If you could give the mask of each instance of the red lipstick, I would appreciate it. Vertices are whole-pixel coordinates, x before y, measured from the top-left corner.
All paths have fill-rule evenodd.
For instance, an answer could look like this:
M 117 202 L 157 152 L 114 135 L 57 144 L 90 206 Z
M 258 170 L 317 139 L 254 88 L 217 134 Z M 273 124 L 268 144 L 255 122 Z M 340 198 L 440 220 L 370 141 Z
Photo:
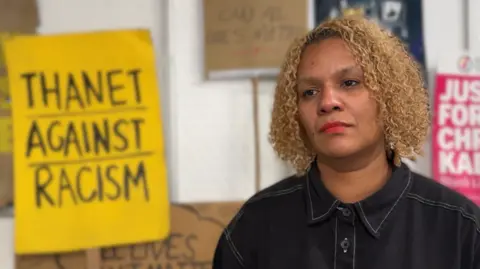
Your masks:
M 349 126 L 348 125 L 342 122 L 336 121 L 332 122 L 328 122 L 321 127 L 320 130 L 321 132 L 328 133 L 340 133 L 344 132 L 345 128 Z

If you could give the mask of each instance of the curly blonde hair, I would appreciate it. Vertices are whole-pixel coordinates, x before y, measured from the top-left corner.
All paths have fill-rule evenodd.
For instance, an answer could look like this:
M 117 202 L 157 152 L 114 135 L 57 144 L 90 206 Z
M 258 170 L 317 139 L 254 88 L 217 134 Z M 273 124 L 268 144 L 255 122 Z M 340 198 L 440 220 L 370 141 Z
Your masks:
M 295 41 L 287 53 L 276 85 L 270 130 L 269 139 L 275 151 L 281 159 L 290 163 L 296 170 L 298 174 L 302 174 L 306 171 L 316 155 L 303 133 L 298 114 L 297 91 L 297 70 L 303 50 L 310 44 L 332 37 L 341 38 L 346 44 L 364 73 L 366 86 L 377 103 L 379 108 L 378 119 L 382 124 L 385 137 L 386 150 L 393 158 L 395 165 L 400 165 L 402 157 L 414 160 L 416 156 L 423 154 L 422 147 L 429 131 L 430 119 L 428 90 L 424 86 L 424 82 L 420 67 L 409 54 L 401 41 L 387 31 L 367 19 L 356 17 L 344 17 L 326 21 L 311 31 L 305 36 Z

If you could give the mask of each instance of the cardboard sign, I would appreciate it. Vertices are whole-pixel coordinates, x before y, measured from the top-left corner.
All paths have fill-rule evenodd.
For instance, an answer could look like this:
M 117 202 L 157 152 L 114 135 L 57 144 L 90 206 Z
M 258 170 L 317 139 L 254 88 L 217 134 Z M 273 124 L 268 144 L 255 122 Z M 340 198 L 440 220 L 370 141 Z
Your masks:
M 289 0 L 204 0 L 205 58 L 205 69 L 208 77 L 212 79 L 261 76 L 275 76 L 278 72 L 288 48 L 296 38 L 305 34 L 308 30 L 308 6 L 306 0 L 299 0 L 294 3 Z
M 222 231 L 238 210 L 242 203 L 238 202 L 229 202 L 225 203 L 214 203 L 179 205 L 173 205 L 171 209 L 172 214 L 171 219 L 171 234 L 167 239 L 155 242 L 112 248 L 101 249 L 99 265 L 101 269 L 192 269 L 208 269 L 212 267 L 212 261 L 216 245 Z M 16 269 L 87 269 L 85 251 L 67 254 L 53 255 L 17 255 Z
M 10 106 L 10 98 L 7 73 L 7 69 L 5 61 L 3 45 L 4 40 L 10 37 L 12 33 L 0 32 L 0 171 L 2 171 L 0 174 L 0 208 L 8 204 L 13 201 L 13 179 L 12 175 L 13 170 L 12 155 L 12 124 Z
M 37 10 L 37 0 L 0 0 L 0 32 L 11 32 L 34 33 L 37 26 L 39 22 L 39 18 Z
M 35 33 L 39 21 L 36 0 L 0 0 L 0 122 L 0 149 L 0 209 L 13 201 L 13 171 L 12 154 L 11 149 L 12 147 L 10 139 L 11 135 L 10 125 L 11 121 L 10 116 L 11 114 L 9 105 L 5 100 L 8 94 L 6 74 L 6 67 L 3 58 L 2 40 L 12 32 L 19 33 Z
M 15 248 L 18 253 L 40 253 L 69 251 L 90 248 L 163 239 L 169 232 L 169 216 L 168 195 L 161 119 L 153 49 L 149 32 L 141 30 L 120 31 L 31 37 L 14 37 L 5 43 L 10 86 L 16 90 L 11 92 L 13 113 L 15 196 Z
M 436 86 L 434 99 L 433 140 L 432 160 L 433 164 L 433 177 L 445 185 L 462 193 L 475 202 L 480 205 L 480 58 L 472 55 L 451 53 L 452 56 L 445 56 L 440 62 L 438 72 L 436 76 Z
M 5 206 L 9 204 L 13 201 L 13 178 L 12 145 L 12 122 L 9 111 L 3 110 L 0 109 L 0 176 L 0 208 Z
M 5 55 L 4 51 L 3 46 L 4 41 L 12 36 L 12 34 L 10 33 L 4 32 L 0 32 L 0 108 L 1 110 L 8 109 L 10 108 L 10 104 L 9 100 L 10 98 L 8 83 L 7 68 L 5 60 Z

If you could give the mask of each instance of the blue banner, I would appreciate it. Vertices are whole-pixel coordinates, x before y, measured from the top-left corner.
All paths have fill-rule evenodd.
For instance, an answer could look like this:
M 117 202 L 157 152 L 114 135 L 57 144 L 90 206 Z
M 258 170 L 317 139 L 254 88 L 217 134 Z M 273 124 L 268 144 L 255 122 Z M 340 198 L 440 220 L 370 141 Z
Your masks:
M 315 0 L 315 15 L 316 25 L 326 19 L 346 15 L 361 14 L 376 21 L 403 40 L 408 47 L 411 53 L 420 64 L 425 68 L 425 58 L 423 34 L 422 19 L 422 0 Z

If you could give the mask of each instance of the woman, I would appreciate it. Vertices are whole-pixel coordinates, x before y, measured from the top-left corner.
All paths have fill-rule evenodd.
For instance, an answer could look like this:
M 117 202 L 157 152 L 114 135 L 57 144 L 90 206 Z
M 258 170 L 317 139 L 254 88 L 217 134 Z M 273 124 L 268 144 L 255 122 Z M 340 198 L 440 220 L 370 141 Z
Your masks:
M 401 158 L 414 159 L 421 151 L 430 123 L 428 96 L 418 66 L 408 54 L 399 40 L 365 19 L 349 17 L 327 21 L 309 33 L 289 50 L 276 89 L 271 128 L 271 141 L 275 150 L 282 159 L 292 164 L 298 173 L 258 193 L 246 203 L 225 230 L 219 241 L 215 255 L 213 269 L 253 268 L 266 269 L 319 268 L 400 269 L 480 269 L 480 211 L 477 206 L 463 196 L 433 181 L 411 171 L 401 162 Z

